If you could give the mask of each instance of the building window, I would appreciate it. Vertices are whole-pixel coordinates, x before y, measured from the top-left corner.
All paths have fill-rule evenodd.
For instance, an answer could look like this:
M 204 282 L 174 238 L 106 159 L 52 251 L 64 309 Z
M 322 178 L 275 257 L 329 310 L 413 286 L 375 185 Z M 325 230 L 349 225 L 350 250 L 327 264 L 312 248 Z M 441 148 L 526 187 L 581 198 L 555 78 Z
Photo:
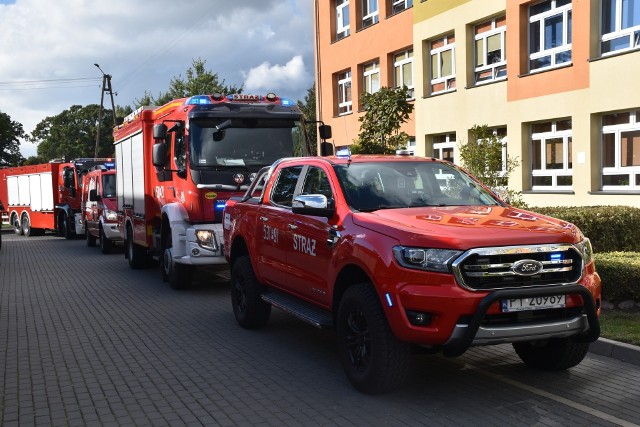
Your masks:
M 392 0 L 392 14 L 395 14 L 400 12 L 413 6 L 413 0 Z
M 379 19 L 378 6 L 378 0 L 362 0 L 362 16 L 363 14 L 362 23 L 362 28 L 365 28 L 376 23 L 378 23 Z
M 431 94 L 435 94 L 454 90 L 456 86 L 455 71 L 455 36 L 452 34 L 439 39 L 431 41 L 431 49 L 430 53 L 431 67 Z
M 394 55 L 394 87 L 399 87 L 406 86 L 409 90 L 409 99 L 414 99 L 413 66 L 413 49 L 409 49 L 409 50 L 398 53 Z
M 572 123 L 570 119 L 531 124 L 531 130 L 532 190 L 541 189 L 549 189 L 570 190 L 572 186 Z
M 380 71 L 379 62 L 375 61 L 364 65 L 363 68 L 363 87 L 365 92 L 372 94 L 378 92 L 380 88 Z
M 640 190 L 640 110 L 635 111 L 603 115 L 602 120 L 602 190 Z
M 475 79 L 477 84 L 503 79 L 507 78 L 506 59 L 506 18 L 503 16 L 480 24 L 475 27 Z
M 350 35 L 350 31 L 349 4 L 349 0 L 336 0 L 336 40 L 339 40 Z
M 351 71 L 346 71 L 337 75 L 337 81 L 338 107 L 338 115 L 348 114 L 352 112 Z
M 572 7 L 571 0 L 545 0 L 529 7 L 529 30 L 530 46 L 529 57 L 530 71 L 536 71 L 572 62 Z
M 452 133 L 436 135 L 433 136 L 433 157 L 436 158 L 454 163 L 455 156 L 456 136 L 456 132 Z
M 640 0 L 602 0 L 601 45 L 601 51 L 603 55 L 608 53 L 631 49 L 640 47 Z

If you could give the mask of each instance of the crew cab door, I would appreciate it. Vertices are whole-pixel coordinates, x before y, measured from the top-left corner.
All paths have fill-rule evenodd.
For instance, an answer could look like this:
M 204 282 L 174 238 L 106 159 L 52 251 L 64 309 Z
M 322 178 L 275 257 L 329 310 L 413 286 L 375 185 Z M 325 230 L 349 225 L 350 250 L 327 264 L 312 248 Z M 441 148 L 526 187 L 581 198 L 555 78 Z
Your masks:
M 288 252 L 288 260 L 290 280 L 289 285 L 295 293 L 325 306 L 329 306 L 328 285 L 328 278 L 331 265 L 332 248 L 327 242 L 332 233 L 332 225 L 330 219 L 323 217 L 290 213 L 286 218 L 287 226 L 292 246 Z M 295 195 L 324 195 L 332 207 L 335 203 L 334 195 L 327 172 L 319 166 L 307 166 L 300 178 L 301 184 Z
M 288 253 L 291 249 L 291 233 L 287 226 L 291 221 L 291 208 L 296 188 L 303 166 L 291 166 L 277 170 L 274 183 L 269 194 L 267 202 L 261 205 L 258 210 L 255 234 L 257 261 L 255 267 L 259 277 L 267 283 L 279 288 L 288 289 L 287 283 L 291 276 L 290 268 L 287 261 Z

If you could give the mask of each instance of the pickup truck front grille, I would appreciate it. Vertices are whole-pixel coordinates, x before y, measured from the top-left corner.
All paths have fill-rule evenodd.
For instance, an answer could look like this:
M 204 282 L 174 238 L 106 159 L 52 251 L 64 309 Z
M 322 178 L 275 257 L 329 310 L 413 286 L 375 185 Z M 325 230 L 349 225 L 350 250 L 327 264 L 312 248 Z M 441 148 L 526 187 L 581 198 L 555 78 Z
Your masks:
M 583 266 L 582 257 L 576 248 L 568 244 L 544 245 L 478 248 L 467 251 L 453 263 L 454 273 L 460 285 L 468 289 L 478 291 L 576 283 L 581 277 Z

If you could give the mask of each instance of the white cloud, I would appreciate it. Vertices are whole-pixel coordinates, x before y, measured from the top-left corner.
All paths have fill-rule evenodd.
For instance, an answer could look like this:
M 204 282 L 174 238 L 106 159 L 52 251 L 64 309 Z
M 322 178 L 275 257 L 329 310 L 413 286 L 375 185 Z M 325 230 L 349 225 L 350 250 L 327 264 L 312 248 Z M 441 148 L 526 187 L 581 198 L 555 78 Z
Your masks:
M 310 76 L 306 69 L 302 56 L 296 55 L 284 65 L 272 65 L 266 61 L 258 66 L 253 68 L 246 74 L 245 85 L 245 89 L 249 92 L 263 91 L 280 93 L 287 90 L 304 91 L 310 87 Z
M 187 3 L 170 0 L 110 0 L 105 2 L 85 0 L 16 0 L 14 4 L 0 4 L 0 111 L 9 115 L 12 120 L 22 123 L 26 132 L 31 132 L 37 123 L 49 116 L 54 116 L 73 105 L 96 104 L 100 102 L 101 73 L 92 65 L 97 62 L 105 72 L 111 74 L 117 105 L 131 105 L 147 91 L 153 94 L 166 91 L 172 78 L 184 74 L 195 58 L 206 60 L 206 68 L 214 72 L 229 85 L 245 85 L 246 90 L 274 91 L 293 100 L 303 99 L 314 77 L 304 64 L 313 64 L 312 5 L 309 0 L 191 0 Z M 28 148 L 26 143 L 22 146 L 23 155 L 35 155 L 35 148 Z M 85 78 L 64 84 L 45 81 Z M 16 84 L 25 81 L 39 81 L 39 84 Z

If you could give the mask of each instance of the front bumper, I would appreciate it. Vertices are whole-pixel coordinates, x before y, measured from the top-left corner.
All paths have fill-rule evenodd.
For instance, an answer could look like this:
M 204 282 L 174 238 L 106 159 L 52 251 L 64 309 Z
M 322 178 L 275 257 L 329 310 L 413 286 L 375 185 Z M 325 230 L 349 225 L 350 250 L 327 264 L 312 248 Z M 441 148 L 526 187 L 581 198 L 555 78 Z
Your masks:
M 123 240 L 121 235 L 120 234 L 117 223 L 106 222 L 102 222 L 102 226 L 105 237 L 109 240 L 116 241 L 121 241 Z

